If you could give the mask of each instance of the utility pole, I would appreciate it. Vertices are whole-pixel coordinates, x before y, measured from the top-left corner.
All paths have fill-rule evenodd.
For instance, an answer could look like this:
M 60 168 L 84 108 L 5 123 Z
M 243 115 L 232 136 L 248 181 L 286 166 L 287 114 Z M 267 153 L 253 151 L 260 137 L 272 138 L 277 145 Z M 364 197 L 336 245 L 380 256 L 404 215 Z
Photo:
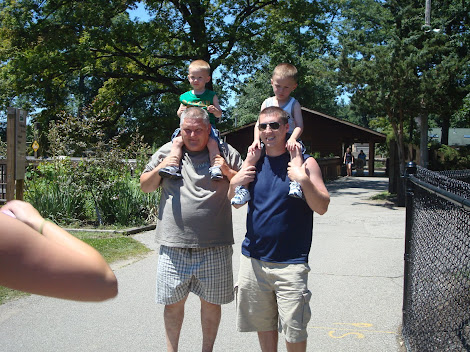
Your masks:
M 425 0 L 425 26 L 430 29 L 431 25 L 431 0 Z

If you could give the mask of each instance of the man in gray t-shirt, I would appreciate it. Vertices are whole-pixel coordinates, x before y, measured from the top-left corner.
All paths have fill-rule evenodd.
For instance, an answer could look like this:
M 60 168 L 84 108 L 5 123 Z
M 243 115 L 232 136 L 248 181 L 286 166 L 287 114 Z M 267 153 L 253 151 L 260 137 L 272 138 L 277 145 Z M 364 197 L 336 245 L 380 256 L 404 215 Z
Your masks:
M 238 152 L 230 146 L 226 144 L 226 155 L 217 161 L 225 178 L 217 180 L 211 180 L 209 169 L 210 165 L 209 154 L 206 146 L 209 139 L 210 125 L 207 112 L 200 108 L 192 107 L 186 109 L 181 116 L 181 134 L 184 143 L 181 175 L 179 179 L 162 178 L 159 174 L 159 169 L 170 166 L 177 166 L 177 160 L 170 155 L 171 142 L 164 145 L 153 155 L 140 178 L 141 187 L 144 192 L 154 192 L 159 186 L 161 190 L 157 228 L 157 240 L 160 244 L 160 249 L 157 272 L 157 285 L 156 302 L 165 305 L 164 317 L 168 350 L 177 350 L 178 342 L 184 315 L 184 305 L 189 293 L 193 292 L 200 297 L 203 335 L 203 351 L 211 351 L 216 337 L 221 315 L 221 305 L 233 301 L 232 244 L 234 243 L 232 226 L 231 207 L 227 195 L 230 180 L 241 167 L 242 161 Z

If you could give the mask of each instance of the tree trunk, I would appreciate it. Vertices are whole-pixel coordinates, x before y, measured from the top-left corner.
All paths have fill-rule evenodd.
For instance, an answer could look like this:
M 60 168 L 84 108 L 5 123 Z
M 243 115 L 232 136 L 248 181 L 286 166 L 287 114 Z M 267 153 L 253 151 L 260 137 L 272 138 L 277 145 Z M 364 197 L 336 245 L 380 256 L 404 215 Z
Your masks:
M 441 143 L 442 144 L 448 145 L 448 140 L 450 125 L 450 116 L 446 114 L 447 115 L 443 116 L 442 124 L 442 128 Z
M 420 122 L 420 166 L 425 167 L 423 168 L 428 168 L 429 163 L 428 146 L 428 116 L 427 111 L 426 113 L 420 114 L 419 118 Z
M 404 151 L 403 130 L 403 125 L 401 121 L 398 128 L 397 123 L 390 119 L 395 136 L 396 140 L 398 156 L 399 164 L 399 171 L 400 169 L 399 175 L 396 175 L 396 186 L 397 194 L 398 206 L 405 206 L 405 194 L 404 179 L 403 177 L 405 169 L 405 155 Z

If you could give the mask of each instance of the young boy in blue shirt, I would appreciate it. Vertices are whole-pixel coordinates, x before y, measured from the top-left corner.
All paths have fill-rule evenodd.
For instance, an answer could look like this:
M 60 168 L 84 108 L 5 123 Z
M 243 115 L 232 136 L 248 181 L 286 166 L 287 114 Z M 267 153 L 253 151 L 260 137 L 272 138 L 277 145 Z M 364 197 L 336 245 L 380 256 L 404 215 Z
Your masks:
M 275 67 L 271 80 L 274 96 L 266 99 L 261 106 L 261 112 L 265 107 L 276 106 L 282 108 L 289 116 L 289 131 L 286 143 L 286 148 L 290 152 L 291 162 L 295 165 L 300 167 L 303 163 L 303 159 L 302 155 L 304 148 L 300 142 L 302 153 L 298 152 L 295 146 L 300 144 L 298 140 L 303 131 L 303 121 L 300 103 L 290 95 L 297 87 L 297 78 L 298 72 L 295 66 L 287 63 L 281 63 Z M 268 127 L 272 130 L 278 129 L 280 125 L 270 124 L 260 124 L 258 119 L 254 131 L 254 140 L 248 151 L 246 159 L 242 168 L 250 166 L 255 166 L 261 155 L 258 150 L 262 148 L 259 135 L 259 131 L 265 131 Z M 251 199 L 250 195 L 246 185 L 236 187 L 235 194 L 231 201 L 232 204 L 243 205 Z M 296 198 L 304 198 L 300 184 L 295 181 L 290 181 L 289 195 Z

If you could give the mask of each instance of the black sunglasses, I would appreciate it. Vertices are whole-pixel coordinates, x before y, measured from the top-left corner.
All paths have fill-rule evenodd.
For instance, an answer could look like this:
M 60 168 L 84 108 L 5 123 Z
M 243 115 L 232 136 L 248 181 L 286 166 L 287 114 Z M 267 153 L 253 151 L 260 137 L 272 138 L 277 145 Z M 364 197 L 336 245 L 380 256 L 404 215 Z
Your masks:
M 278 122 L 271 122 L 269 123 L 261 123 L 258 125 L 258 129 L 261 131 L 267 130 L 266 129 L 269 124 L 270 129 L 273 130 L 278 130 L 280 127 L 280 123 Z

